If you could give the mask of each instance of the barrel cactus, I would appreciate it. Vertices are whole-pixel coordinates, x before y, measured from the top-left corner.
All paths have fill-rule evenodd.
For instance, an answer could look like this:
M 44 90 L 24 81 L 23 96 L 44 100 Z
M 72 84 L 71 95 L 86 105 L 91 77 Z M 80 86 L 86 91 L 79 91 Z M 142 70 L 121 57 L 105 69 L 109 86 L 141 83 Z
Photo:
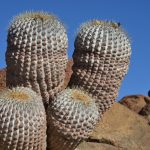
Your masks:
M 71 150 L 76 148 L 76 147 L 80 142 L 81 141 L 86 139 L 90 135 L 99 119 L 100 119 L 99 116 L 98 109 L 93 98 L 85 92 L 75 88 L 73 89 L 66 89 L 59 94 L 55 97 L 54 102 L 53 100 L 48 108 L 48 125 L 50 125 L 49 129 L 48 130 L 48 147 L 49 149 L 60 150 Z
M 120 24 L 113 22 L 108 22 L 96 20 L 92 20 L 82 25 L 81 26 L 75 40 L 75 50 L 73 56 L 74 65 L 73 66 L 73 73 L 70 80 L 69 85 L 70 87 L 77 86 L 89 93 L 94 97 L 99 108 L 99 112 L 101 116 L 108 108 L 110 108 L 117 96 L 120 85 L 128 69 L 130 59 L 131 51 L 130 41 L 125 31 L 121 28 Z
M 44 104 L 48 104 L 50 99 L 58 92 L 60 91 L 63 85 L 67 60 L 67 53 L 68 41 L 65 28 L 63 24 L 54 16 L 50 14 L 41 12 L 32 12 L 28 13 L 24 13 L 14 18 L 10 26 L 8 31 L 6 56 L 7 72 L 6 78 L 7 86 L 13 87 L 20 86 L 30 87 L 31 88 L 42 96 Z
M 45 150 L 46 148 L 46 118 L 45 109 L 41 97 L 37 95 L 34 91 L 28 88 L 21 87 L 17 87 L 15 88 L 2 90 L 0 93 L 0 149 L 3 150 Z

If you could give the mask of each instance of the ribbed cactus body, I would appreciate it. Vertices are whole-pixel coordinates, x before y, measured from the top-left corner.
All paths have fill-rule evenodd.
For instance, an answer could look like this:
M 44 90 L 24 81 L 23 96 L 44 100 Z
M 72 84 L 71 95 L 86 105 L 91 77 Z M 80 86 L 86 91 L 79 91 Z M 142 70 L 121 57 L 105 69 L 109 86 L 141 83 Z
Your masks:
M 117 97 L 119 88 L 122 80 L 127 72 L 129 64 L 131 52 L 130 42 L 126 34 L 117 23 L 110 22 L 106 22 L 95 20 L 89 22 L 82 25 L 77 35 L 75 42 L 75 50 L 73 56 L 74 65 L 73 66 L 73 73 L 70 80 L 69 86 L 77 86 L 83 89 L 91 94 L 95 98 L 99 108 L 100 115 L 104 113 L 112 104 Z
M 49 108 L 48 109 L 48 124 L 50 125 L 50 129 L 48 133 L 48 137 L 51 134 L 51 137 L 49 137 L 48 142 L 48 147 L 51 149 L 57 150 L 61 147 L 62 150 L 69 150 L 73 149 L 78 145 L 80 141 L 86 139 L 90 134 L 93 130 L 95 126 L 98 121 L 99 117 L 98 109 L 95 103 L 94 99 L 93 99 L 86 93 L 78 89 L 66 89 L 58 95 L 57 96 L 51 104 Z M 50 133 L 54 132 L 54 131 L 56 132 L 52 134 Z M 56 137 L 53 135 L 57 135 Z M 55 139 L 59 139 L 59 140 L 55 140 Z M 59 138 L 58 137 L 59 134 Z
M 33 90 L 42 95 L 43 101 L 47 104 L 50 98 L 54 95 L 59 91 L 60 91 L 63 84 L 65 74 L 65 70 L 67 61 L 67 52 L 66 50 L 68 46 L 68 41 L 65 28 L 61 22 L 57 18 L 52 15 L 44 13 L 39 12 L 35 13 L 26 13 L 19 16 L 14 19 L 11 24 L 9 28 L 8 33 L 7 43 L 8 43 L 6 55 L 7 71 L 7 86 L 23 86 L 32 88 Z
M 3 91 L 0 92 L 0 149 L 3 150 L 45 150 L 46 148 L 46 116 L 45 111 L 41 97 L 37 96 L 37 94 L 29 88 L 17 87 L 18 88 L 14 88 L 11 90 L 7 89 Z

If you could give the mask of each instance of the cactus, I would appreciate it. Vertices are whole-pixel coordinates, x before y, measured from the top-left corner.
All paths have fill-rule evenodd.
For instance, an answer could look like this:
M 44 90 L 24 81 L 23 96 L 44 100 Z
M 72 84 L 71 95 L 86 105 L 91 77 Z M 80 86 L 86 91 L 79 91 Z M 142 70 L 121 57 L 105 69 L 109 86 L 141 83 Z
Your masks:
M 74 65 L 73 66 L 73 73 L 69 83 L 69 87 L 77 86 L 89 93 L 94 97 L 99 108 L 99 112 L 101 116 L 108 108 L 110 108 L 115 99 L 116 99 L 121 82 L 127 72 L 129 64 L 131 52 L 130 42 L 128 37 L 126 33 L 120 26 L 121 25 L 114 22 L 106 22 L 97 20 L 93 20 L 83 24 L 80 29 L 75 40 L 75 50 L 73 56 Z
M 7 86 L 14 87 L 19 86 L 23 86 L 31 88 L 42 96 L 45 105 L 49 104 L 49 99 L 53 98 L 54 95 L 61 90 L 64 81 L 65 71 L 67 60 L 67 54 L 66 50 L 68 46 L 68 41 L 65 28 L 61 22 L 54 16 L 47 13 L 37 12 L 31 13 L 25 13 L 15 17 L 10 26 L 8 32 L 7 42 L 8 44 L 6 54 L 7 72 L 6 77 L 7 81 Z
M 48 125 L 50 126 L 48 129 L 48 147 L 49 149 L 60 150 L 58 149 L 64 150 L 68 150 L 75 149 L 76 147 L 80 142 L 81 141 L 86 139 L 90 135 L 99 119 L 99 116 L 98 109 L 93 98 L 92 98 L 85 92 L 75 88 L 73 89 L 66 89 L 59 94 L 57 96 L 48 108 Z
M 28 88 L 20 87 L 10 89 L 6 89 L 0 92 L 0 149 L 3 150 L 34 150 L 45 150 L 46 148 L 46 117 L 45 110 L 43 105 L 42 98 L 35 93 L 35 92 Z

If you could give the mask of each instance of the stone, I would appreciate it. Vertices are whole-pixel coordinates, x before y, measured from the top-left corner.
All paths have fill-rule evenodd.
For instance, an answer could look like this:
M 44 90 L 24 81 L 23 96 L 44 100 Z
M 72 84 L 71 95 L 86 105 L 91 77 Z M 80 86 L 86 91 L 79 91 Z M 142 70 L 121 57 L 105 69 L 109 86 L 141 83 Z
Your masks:
M 126 96 L 119 101 L 120 103 L 133 111 L 137 113 L 139 113 L 141 110 L 146 104 L 145 100 L 146 98 L 146 96 L 140 95 L 128 95 L 130 96 Z
M 145 119 L 127 108 L 123 106 L 118 103 L 115 103 L 111 109 L 105 113 L 102 121 L 98 124 L 90 138 L 86 141 L 88 142 L 81 143 L 77 149 L 78 150 L 128 150 L 149 150 L 150 148 L 150 141 L 149 143 L 150 135 L 150 128 Z

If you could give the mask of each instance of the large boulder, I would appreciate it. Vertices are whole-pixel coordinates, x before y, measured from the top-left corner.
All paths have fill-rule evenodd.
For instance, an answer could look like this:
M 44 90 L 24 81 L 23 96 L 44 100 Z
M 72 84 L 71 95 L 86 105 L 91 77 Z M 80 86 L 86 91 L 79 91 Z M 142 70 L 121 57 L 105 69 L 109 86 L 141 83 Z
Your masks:
M 150 150 L 150 141 L 149 143 L 150 135 L 150 127 L 145 119 L 139 115 L 133 112 L 127 108 L 123 106 L 116 102 L 110 110 L 105 113 L 103 118 L 101 122 L 98 124 L 90 138 L 85 142 L 81 143 L 77 149 L 80 150 L 130 150 Z

